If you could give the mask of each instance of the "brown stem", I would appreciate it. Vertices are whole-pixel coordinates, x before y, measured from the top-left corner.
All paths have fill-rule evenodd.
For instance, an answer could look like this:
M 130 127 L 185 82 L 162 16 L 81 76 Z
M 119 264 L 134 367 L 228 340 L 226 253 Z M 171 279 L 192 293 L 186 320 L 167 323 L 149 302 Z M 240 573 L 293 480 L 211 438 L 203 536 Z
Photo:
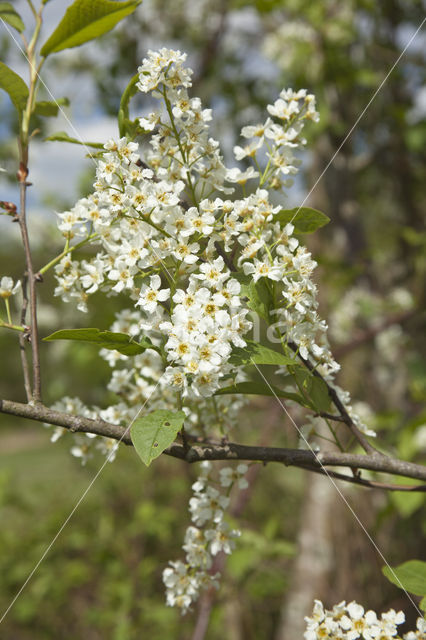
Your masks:
M 17 176 L 20 184 L 20 212 L 18 217 L 24 249 L 26 265 L 26 269 L 28 278 L 30 316 L 31 321 L 30 328 L 30 333 L 32 357 L 32 369 L 33 377 L 32 400 L 35 402 L 41 402 L 41 381 L 40 368 L 39 345 L 37 314 L 36 280 L 33 268 L 26 217 L 26 192 L 28 184 L 27 180 L 28 170 L 26 164 L 21 162 Z M 27 160 L 27 151 L 22 151 L 21 156 Z
M 232 443 L 209 443 L 193 444 L 187 452 L 182 444 L 175 443 L 165 450 L 165 454 L 185 461 L 191 464 L 205 460 L 244 460 L 264 462 L 279 462 L 289 466 L 307 468 L 311 471 L 322 470 L 327 466 L 338 467 L 348 467 L 354 469 L 362 469 L 426 481 L 426 467 L 421 465 L 376 454 L 366 455 L 326 451 L 317 453 L 307 450 L 291 449 L 275 447 L 251 446 Z M 73 432 L 92 433 L 121 441 L 128 445 L 132 444 L 128 429 L 100 420 L 94 420 L 49 409 L 40 403 L 35 405 L 25 404 L 7 400 L 0 400 L 0 412 L 23 417 L 50 424 L 61 426 Z M 353 477 L 348 477 L 349 482 L 353 481 Z
M 22 368 L 24 380 L 24 385 L 27 401 L 30 402 L 32 398 L 32 393 L 26 349 L 28 337 L 28 333 L 19 333 L 19 339 L 20 351 Z M 28 278 L 26 272 L 22 279 L 21 286 L 22 284 L 22 292 L 23 300 L 21 312 L 21 325 L 26 327 L 26 318 L 28 303 L 28 294 L 27 294 Z

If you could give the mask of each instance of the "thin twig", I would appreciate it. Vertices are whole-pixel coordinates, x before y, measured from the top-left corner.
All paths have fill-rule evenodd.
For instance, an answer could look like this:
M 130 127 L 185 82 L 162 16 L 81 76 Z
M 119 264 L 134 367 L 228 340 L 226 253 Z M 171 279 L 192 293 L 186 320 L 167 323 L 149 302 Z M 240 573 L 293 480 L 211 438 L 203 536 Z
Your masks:
M 32 398 L 32 392 L 29 371 L 26 349 L 28 341 L 28 333 L 19 333 L 19 339 L 20 351 L 22 368 L 24 380 L 24 385 L 26 396 L 28 403 Z M 26 318 L 28 303 L 28 292 L 27 294 L 28 278 L 26 273 L 22 277 L 21 287 L 23 299 L 21 311 L 21 325 L 26 327 Z
M 164 453 L 192 464 L 206 460 L 243 460 L 263 462 L 279 462 L 288 466 L 309 467 L 309 470 L 320 469 L 326 466 L 362 469 L 426 481 L 426 467 L 421 465 L 377 454 L 366 455 L 327 451 L 316 453 L 308 450 L 292 449 L 276 447 L 251 446 L 234 443 L 219 443 L 210 442 L 193 444 L 187 451 L 182 444 L 176 443 L 167 448 Z M 131 446 L 132 442 L 129 433 L 123 437 L 124 427 L 99 420 L 94 420 L 49 409 L 40 403 L 35 405 L 24 404 L 7 400 L 0 400 L 0 413 L 24 417 L 49 424 L 61 426 L 73 432 L 91 433 L 121 441 Z
M 18 218 L 20 227 L 24 250 L 28 280 L 29 295 L 30 317 L 31 321 L 30 330 L 32 357 L 32 369 L 33 377 L 32 400 L 35 402 L 41 402 L 41 382 L 40 367 L 39 344 L 37 316 L 36 280 L 33 268 L 26 217 L 26 192 L 28 184 L 27 180 L 28 170 L 26 166 L 21 163 L 20 169 L 17 174 L 20 185 L 20 210 Z

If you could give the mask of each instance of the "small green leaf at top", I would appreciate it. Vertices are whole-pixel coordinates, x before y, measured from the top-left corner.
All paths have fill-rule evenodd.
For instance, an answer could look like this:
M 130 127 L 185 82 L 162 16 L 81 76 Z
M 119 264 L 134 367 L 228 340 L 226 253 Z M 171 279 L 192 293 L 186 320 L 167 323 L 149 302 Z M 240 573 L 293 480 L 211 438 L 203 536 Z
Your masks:
M 156 410 L 138 419 L 133 423 L 130 433 L 133 444 L 137 453 L 147 467 L 154 459 L 160 456 L 161 453 L 174 442 L 178 433 L 182 428 L 186 416 L 183 411 L 174 412 L 165 410 Z
M 0 89 L 4 90 L 8 93 L 11 100 L 18 112 L 20 120 L 26 106 L 29 94 L 29 91 L 27 86 L 22 78 L 6 65 L 0 61 Z
M 400 588 L 419 596 L 426 596 L 426 562 L 418 560 L 411 560 L 392 568 L 388 566 L 382 567 L 382 572 L 388 580 Z
M 67 9 L 60 23 L 42 47 L 40 53 L 44 57 L 62 50 L 79 46 L 102 35 L 114 28 L 116 24 L 134 11 L 142 0 L 131 0 L 122 2 L 109 0 L 75 0 L 73 4 Z
M 300 363 L 291 357 L 285 355 L 277 351 L 275 351 L 256 342 L 247 340 L 247 346 L 243 348 L 239 347 L 234 347 L 229 359 L 229 363 L 236 366 L 249 365 L 253 364 L 264 365 L 300 366 Z
M 60 330 L 44 338 L 44 341 L 63 340 L 80 341 L 95 344 L 100 348 L 115 350 L 124 355 L 131 356 L 143 353 L 147 349 L 152 349 L 159 352 L 159 348 L 152 344 L 149 339 L 144 339 L 139 342 L 135 341 L 132 337 L 125 333 L 107 331 L 103 331 L 96 328 L 84 328 L 78 329 Z
M 83 141 L 81 141 L 75 138 L 70 137 L 66 132 L 61 131 L 44 138 L 44 141 L 51 141 L 68 142 L 68 143 L 81 145 L 86 147 L 90 147 L 104 150 L 105 148 L 103 143 Z
M 315 209 L 307 207 L 296 208 L 279 211 L 274 217 L 274 221 L 279 222 L 282 227 L 289 223 L 293 224 L 296 233 L 312 233 L 330 222 L 330 218 L 323 213 Z
M 9 2 L 0 2 L 0 19 L 2 19 L 16 30 L 21 33 L 25 30 L 25 26 L 20 15 L 18 13 Z

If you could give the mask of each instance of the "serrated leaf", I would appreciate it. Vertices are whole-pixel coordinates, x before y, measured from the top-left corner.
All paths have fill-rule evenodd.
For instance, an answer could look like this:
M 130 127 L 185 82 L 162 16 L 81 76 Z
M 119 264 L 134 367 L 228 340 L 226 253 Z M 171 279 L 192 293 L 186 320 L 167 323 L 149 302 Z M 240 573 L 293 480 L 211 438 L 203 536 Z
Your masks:
M 173 443 L 182 427 L 186 416 L 183 411 L 175 412 L 164 410 L 156 410 L 138 419 L 133 423 L 130 433 L 132 441 L 136 451 L 142 460 L 147 466 L 165 450 L 169 446 Z
M 251 276 L 240 273 L 237 273 L 232 276 L 239 281 L 241 288 L 240 295 L 245 297 L 248 299 L 247 306 L 253 311 L 268 321 L 269 317 L 269 313 L 272 303 L 271 294 L 266 281 L 262 278 L 255 282 Z
M 58 115 L 59 107 L 65 106 L 69 106 L 69 99 L 65 97 L 54 101 L 39 101 L 35 103 L 34 113 L 37 115 L 47 117 L 55 117 Z
M 18 13 L 9 2 L 0 2 L 0 18 L 10 25 L 19 32 L 21 33 L 25 30 L 25 26 L 22 19 Z
M 292 358 L 253 341 L 247 341 L 247 346 L 243 348 L 238 347 L 234 347 L 229 359 L 229 363 L 236 366 L 255 364 L 262 365 L 273 365 L 300 366 L 300 363 Z
M 307 207 L 299 207 L 301 208 L 296 208 L 279 211 L 274 217 L 274 221 L 278 221 L 282 227 L 289 223 L 293 224 L 296 232 L 299 233 L 312 233 L 330 222 L 330 218 L 323 213 L 315 209 Z
M 386 566 L 382 567 L 382 572 L 388 580 L 400 588 L 402 588 L 409 592 L 419 596 L 426 596 L 426 562 L 418 560 L 411 560 L 393 568 Z
M 114 28 L 116 24 L 135 10 L 140 3 L 140 0 L 131 0 L 123 2 L 108 0 L 77 0 L 67 9 L 63 18 L 55 30 L 42 47 L 40 53 L 44 57 L 68 48 L 79 46 L 102 35 Z
M 66 132 L 61 131 L 44 138 L 44 141 L 55 141 L 66 142 L 94 148 L 104 150 L 104 144 L 102 143 L 81 141 L 75 138 L 70 137 Z
M 0 61 L 0 88 L 4 90 L 8 93 L 11 100 L 18 112 L 20 118 L 26 106 L 29 94 L 28 88 L 22 78 L 6 65 Z
M 269 385 L 259 382 L 248 381 L 229 386 L 218 390 L 214 395 L 244 394 L 245 395 L 259 395 L 286 398 L 294 401 L 300 404 L 305 404 L 303 397 L 295 393 L 285 391 L 273 385 Z
M 44 341 L 65 340 L 80 341 L 95 344 L 99 347 L 111 350 L 116 350 L 125 355 L 132 356 L 142 353 L 147 349 L 153 349 L 158 351 L 158 347 L 154 345 L 148 340 L 144 340 L 137 342 L 131 338 L 128 334 L 116 332 L 104 331 L 94 328 L 84 328 L 80 329 L 60 330 L 44 338 Z

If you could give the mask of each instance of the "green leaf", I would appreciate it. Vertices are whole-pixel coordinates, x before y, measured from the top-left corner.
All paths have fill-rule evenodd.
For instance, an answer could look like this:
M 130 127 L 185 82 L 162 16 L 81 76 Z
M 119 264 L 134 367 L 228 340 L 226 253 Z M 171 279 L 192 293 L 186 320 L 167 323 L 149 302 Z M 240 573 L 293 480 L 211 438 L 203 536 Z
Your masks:
M 131 438 L 136 451 L 144 463 L 149 466 L 153 459 L 157 458 L 165 449 L 173 443 L 182 427 L 186 417 L 184 411 L 175 412 L 163 410 L 157 410 L 135 420 L 131 428 Z
M 419 604 L 420 609 L 424 612 L 426 613 L 426 596 L 424 597 L 423 597 Z
M 21 17 L 18 13 L 9 2 L 0 2 L 0 18 L 10 25 L 19 32 L 21 33 L 24 31 L 25 27 Z
M 128 334 L 108 331 L 103 331 L 96 328 L 83 328 L 81 329 L 60 330 L 44 338 L 44 341 L 63 340 L 81 341 L 95 344 L 101 348 L 116 350 L 125 355 L 132 356 L 142 353 L 147 349 L 160 350 L 147 339 L 137 342 L 131 338 Z
M 391 569 L 387 566 L 382 567 L 382 572 L 388 580 L 400 588 L 402 588 L 409 592 L 419 596 L 426 596 L 426 562 L 418 560 L 411 560 Z
M 294 377 L 298 384 L 303 390 L 305 392 L 309 399 L 308 405 L 316 412 L 325 412 L 330 408 L 331 399 L 328 393 L 328 388 L 325 382 L 305 369 L 298 369 L 293 372 Z
M 41 116 L 48 117 L 55 117 L 58 115 L 59 107 L 64 106 L 69 106 L 69 99 L 65 97 L 59 99 L 55 101 L 40 101 L 35 103 L 34 113 Z
M 312 382 L 309 394 L 312 404 L 314 408 L 317 412 L 327 412 L 329 408 L 331 403 L 331 399 L 328 392 L 328 388 L 325 382 L 316 376 L 312 376 Z
M 251 276 L 240 273 L 237 273 L 232 275 L 241 285 L 241 295 L 248 298 L 247 306 L 253 311 L 262 317 L 267 321 L 269 320 L 269 312 L 272 305 L 272 300 L 271 293 L 266 280 L 262 278 L 255 282 Z
M 28 88 L 22 78 L 6 65 L 0 61 L 0 88 L 4 90 L 8 93 L 11 100 L 18 112 L 20 117 L 26 106 L 29 94 Z
M 242 394 L 247 395 L 258 395 L 287 398 L 305 406 L 305 401 L 303 397 L 294 393 L 284 391 L 273 385 L 268 385 L 262 382 L 258 382 L 248 381 L 229 386 L 218 390 L 214 395 Z
M 282 227 L 289 223 L 293 224 L 296 232 L 299 233 L 312 233 L 330 222 L 330 218 L 323 213 L 315 209 L 306 207 L 302 207 L 286 210 L 282 210 L 274 216 L 274 221 L 278 221 Z
M 91 147 L 104 150 L 104 144 L 102 143 L 81 141 L 75 138 L 70 137 L 66 132 L 58 132 L 52 135 L 45 138 L 44 141 L 55 141 L 66 142 L 74 144 L 78 144 L 84 146 Z
M 414 513 L 425 504 L 426 496 L 424 492 L 418 492 L 396 491 L 391 493 L 390 499 L 402 517 L 406 518 Z M 418 484 L 418 481 L 402 477 L 395 478 L 395 482 L 408 486 Z
M 128 135 L 129 137 L 133 137 L 135 127 L 139 126 L 139 121 L 132 122 L 129 118 L 129 103 L 131 98 L 136 94 L 137 90 L 136 85 L 139 79 L 139 73 L 137 73 L 131 79 L 122 95 L 120 102 L 118 117 L 119 133 L 121 137 Z
M 60 23 L 41 49 L 40 53 L 44 57 L 68 48 L 79 46 L 104 34 L 112 29 L 121 20 L 133 12 L 140 3 L 140 0 L 131 0 L 123 2 L 108 0 L 76 0 L 73 4 L 69 7 Z
M 229 359 L 229 363 L 236 366 L 255 364 L 262 365 L 283 365 L 300 366 L 300 363 L 292 358 L 253 341 L 248 340 L 245 348 L 234 347 Z

